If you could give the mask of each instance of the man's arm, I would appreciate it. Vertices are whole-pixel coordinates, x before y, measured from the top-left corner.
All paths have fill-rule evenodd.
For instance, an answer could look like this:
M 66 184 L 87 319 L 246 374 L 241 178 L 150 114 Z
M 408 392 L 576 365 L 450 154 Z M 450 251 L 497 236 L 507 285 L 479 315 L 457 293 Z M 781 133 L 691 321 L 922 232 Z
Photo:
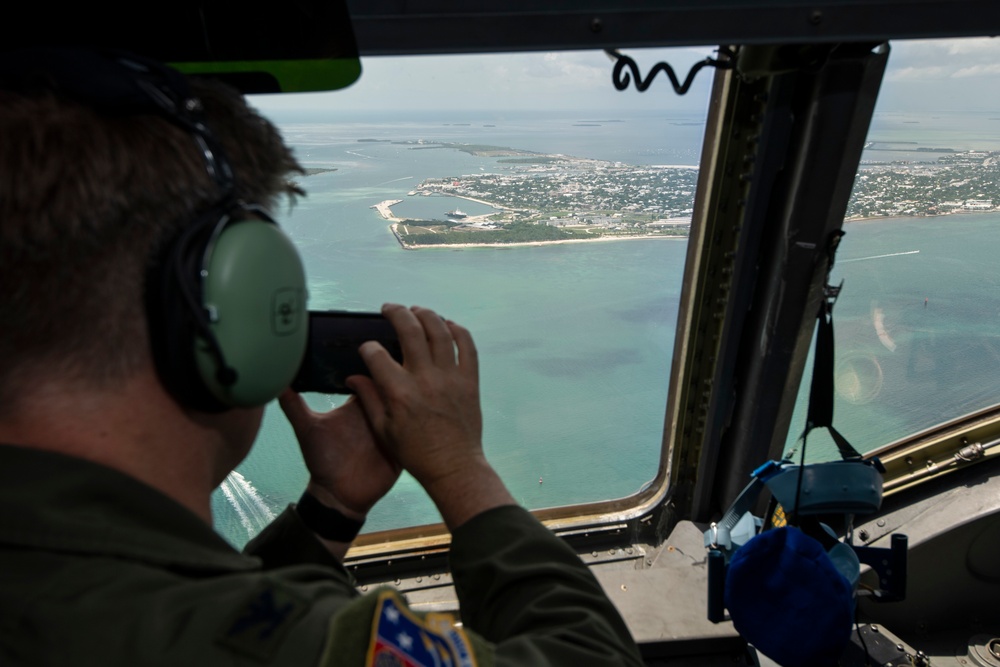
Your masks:
M 465 626 L 494 644 L 497 665 L 642 665 L 637 648 L 625 625 L 603 590 L 576 554 L 516 503 L 484 456 L 481 441 L 482 421 L 479 401 L 478 360 L 470 332 L 426 309 L 389 305 L 382 310 L 398 331 L 405 363 L 399 366 L 378 343 L 366 343 L 361 350 L 373 378 L 354 377 L 350 380 L 384 449 L 418 480 L 432 498 L 453 535 L 451 561 Z
M 500 507 L 478 515 L 454 532 L 450 556 L 451 568 L 464 625 L 495 645 L 496 665 L 642 665 L 638 650 L 627 627 L 593 575 L 573 551 L 525 510 L 517 507 Z
M 312 476 L 310 486 L 317 498 L 344 513 L 364 514 L 395 480 L 400 465 L 411 473 L 429 493 L 453 535 L 451 565 L 471 648 L 485 665 L 641 665 L 638 652 L 625 624 L 587 568 L 565 544 L 518 506 L 482 452 L 477 353 L 467 330 L 425 309 L 389 305 L 382 311 L 398 330 L 405 364 L 397 364 L 378 343 L 365 343 L 361 351 L 373 375 L 348 379 L 359 399 L 323 416 L 308 410 L 293 393 L 282 396 L 282 406 L 292 422 Z M 402 617 L 411 617 L 415 628 L 434 633 L 433 619 L 419 616 L 376 593 L 355 600 L 332 618 L 324 664 L 349 664 L 384 648 L 379 641 L 400 641 L 392 650 L 420 649 L 417 644 L 405 641 L 395 625 Z M 287 512 L 268 530 L 274 534 L 252 546 L 274 545 L 276 558 L 288 558 L 289 550 L 272 528 L 287 529 L 289 538 L 302 539 L 302 524 Z M 348 543 L 327 546 L 327 553 L 341 557 Z M 360 404 L 368 421 L 358 421 Z M 453 639 L 461 644 L 462 632 L 455 630 Z

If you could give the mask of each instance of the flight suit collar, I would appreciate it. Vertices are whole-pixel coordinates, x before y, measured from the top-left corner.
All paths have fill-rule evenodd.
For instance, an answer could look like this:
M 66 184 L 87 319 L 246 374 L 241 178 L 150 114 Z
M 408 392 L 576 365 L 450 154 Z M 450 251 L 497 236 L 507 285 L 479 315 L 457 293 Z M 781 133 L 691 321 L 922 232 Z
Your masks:
M 208 525 L 192 512 L 164 494 L 128 476 L 98 464 L 56 453 L 0 444 L 0 544 L 58 552 L 120 557 L 173 568 L 206 572 L 255 570 L 261 568 L 260 559 L 238 553 Z

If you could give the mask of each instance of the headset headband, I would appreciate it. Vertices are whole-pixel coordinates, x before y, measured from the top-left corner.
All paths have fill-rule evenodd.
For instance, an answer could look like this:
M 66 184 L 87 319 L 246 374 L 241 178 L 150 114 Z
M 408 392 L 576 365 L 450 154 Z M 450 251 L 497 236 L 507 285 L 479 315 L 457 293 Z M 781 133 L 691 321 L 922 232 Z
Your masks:
M 0 88 L 24 93 L 46 90 L 80 102 L 103 113 L 117 115 L 156 114 L 182 128 L 193 136 L 206 163 L 206 170 L 218 184 L 224 196 L 230 195 L 234 186 L 233 174 L 219 143 L 203 120 L 201 102 L 191 91 L 187 78 L 176 70 L 160 62 L 134 54 L 117 51 L 39 47 L 13 50 L 0 56 Z

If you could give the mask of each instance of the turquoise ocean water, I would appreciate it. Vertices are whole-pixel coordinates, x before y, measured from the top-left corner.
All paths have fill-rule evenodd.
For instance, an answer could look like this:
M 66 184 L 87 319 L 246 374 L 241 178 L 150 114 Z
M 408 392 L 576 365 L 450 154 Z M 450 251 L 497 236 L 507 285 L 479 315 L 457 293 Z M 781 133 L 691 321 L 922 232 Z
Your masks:
M 1000 248 L 1000 213 L 978 213 L 919 219 L 907 218 L 847 223 L 832 278 L 832 285 L 843 281 L 843 293 L 834 308 L 836 395 L 834 425 L 860 452 L 870 450 L 945 421 L 1000 402 L 1000 272 L 995 265 Z M 824 429 L 809 436 L 810 458 L 837 458 L 836 449 Z M 808 383 L 803 382 L 789 440 L 800 435 L 804 425 Z
M 582 116 L 465 117 L 429 114 L 406 116 L 276 119 L 304 166 L 337 170 L 301 179 L 309 194 L 290 211 L 275 211 L 305 257 L 312 309 L 377 310 L 384 301 L 429 306 L 471 329 L 480 351 L 486 453 L 521 503 L 536 508 L 621 497 L 637 491 L 655 475 L 659 457 L 686 241 L 660 239 L 506 248 L 402 250 L 371 205 L 387 199 L 403 199 L 424 178 L 501 170 L 494 158 L 475 157 L 452 149 L 410 150 L 411 146 L 358 139 L 420 140 L 480 143 L 638 164 L 697 164 L 703 127 L 700 116 L 647 115 L 579 126 Z M 986 214 L 933 219 L 849 223 L 834 278 L 845 278 L 845 292 L 835 312 L 838 341 L 838 428 L 861 449 L 868 449 L 993 401 L 1000 393 L 1000 309 L 993 261 L 1000 249 L 1000 215 Z M 239 546 L 299 495 L 308 478 L 289 426 L 272 404 L 252 453 L 212 498 L 217 528 Z M 370 515 L 366 531 L 437 521 L 439 515 L 413 480 L 405 476 Z M 445 198 L 410 199 L 397 210 L 410 216 L 460 207 L 473 214 L 474 205 Z M 897 118 L 882 119 L 886 140 L 914 136 L 916 125 Z M 308 400 L 319 409 L 338 404 L 344 398 L 310 395 Z M 833 450 L 820 437 L 809 441 L 817 456 Z M 805 417 L 796 413 L 793 432 Z

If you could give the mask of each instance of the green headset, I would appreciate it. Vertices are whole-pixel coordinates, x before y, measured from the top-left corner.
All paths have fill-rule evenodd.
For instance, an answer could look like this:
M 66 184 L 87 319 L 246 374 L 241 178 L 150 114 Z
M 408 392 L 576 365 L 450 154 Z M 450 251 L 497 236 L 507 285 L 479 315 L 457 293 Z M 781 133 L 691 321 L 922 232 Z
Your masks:
M 147 280 L 147 312 L 153 355 L 161 381 L 178 401 L 197 410 L 216 412 L 232 407 L 251 407 L 266 404 L 291 383 L 304 357 L 308 332 L 304 270 L 294 245 L 262 208 L 237 204 L 235 208 L 217 205 L 175 238 L 151 268 Z
M 151 262 L 146 279 L 146 312 L 154 361 L 160 380 L 180 404 L 202 411 L 219 412 L 234 407 L 254 407 L 269 402 L 291 383 L 304 357 L 308 332 L 305 277 L 302 262 L 293 244 L 262 206 L 237 200 L 233 173 L 221 147 L 203 119 L 200 101 L 193 95 L 184 76 L 166 65 L 130 54 L 54 49 L 30 49 L 6 53 L 0 59 L 0 87 L 23 90 L 46 87 L 110 114 L 157 114 L 189 132 L 220 192 L 214 203 L 168 242 Z

